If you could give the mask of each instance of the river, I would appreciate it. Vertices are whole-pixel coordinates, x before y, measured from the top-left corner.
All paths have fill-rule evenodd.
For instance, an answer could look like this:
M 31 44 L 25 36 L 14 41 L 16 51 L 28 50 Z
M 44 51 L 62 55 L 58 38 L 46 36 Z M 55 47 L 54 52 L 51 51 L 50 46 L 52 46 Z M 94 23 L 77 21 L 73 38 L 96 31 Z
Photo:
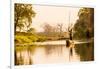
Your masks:
M 77 43 L 73 45 L 75 46 L 71 48 L 67 47 L 66 47 L 65 43 L 64 39 L 63 41 L 59 41 L 59 43 L 56 41 L 53 42 L 53 40 L 50 45 L 50 41 L 48 42 L 42 42 L 40 43 L 39 41 L 38 45 L 34 46 L 36 45 L 19 46 L 16 46 L 15 49 L 15 65 L 26 65 L 41 64 L 46 64 L 61 63 L 75 62 L 88 61 L 93 61 L 94 59 L 94 46 L 93 42 L 91 43 Z

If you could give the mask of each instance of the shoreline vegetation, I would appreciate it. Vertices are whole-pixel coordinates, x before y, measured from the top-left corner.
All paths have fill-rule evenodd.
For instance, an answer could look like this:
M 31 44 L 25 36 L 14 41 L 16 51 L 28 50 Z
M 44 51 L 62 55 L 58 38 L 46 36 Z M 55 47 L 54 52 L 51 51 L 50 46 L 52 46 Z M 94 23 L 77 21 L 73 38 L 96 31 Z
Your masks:
M 27 43 L 40 42 L 41 41 L 42 42 L 46 40 L 46 37 L 44 36 L 39 36 L 35 34 L 22 32 L 23 33 L 19 32 L 18 31 L 18 35 L 16 32 L 15 38 L 15 42 L 16 44 L 19 43 L 20 44 Z M 19 35 L 19 33 L 20 33 L 20 34 Z

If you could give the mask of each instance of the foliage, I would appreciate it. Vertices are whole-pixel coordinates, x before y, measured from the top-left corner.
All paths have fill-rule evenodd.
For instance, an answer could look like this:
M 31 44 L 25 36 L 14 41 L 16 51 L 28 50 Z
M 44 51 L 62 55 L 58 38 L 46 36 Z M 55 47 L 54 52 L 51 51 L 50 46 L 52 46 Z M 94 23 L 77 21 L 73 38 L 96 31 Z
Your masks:
M 29 43 L 38 42 L 42 42 L 46 40 L 46 37 L 37 35 L 35 34 L 28 33 L 22 32 L 19 33 L 18 31 L 15 36 L 15 42 L 16 44 Z
M 33 28 L 31 28 L 26 32 L 31 33 L 35 33 L 35 29 Z
M 28 39 L 32 40 L 32 42 L 35 42 L 39 39 L 37 37 L 33 35 L 34 36 L 28 36 L 27 35 Z
M 43 27 L 45 33 L 49 34 L 50 33 L 54 30 L 52 30 L 53 27 L 49 24 L 45 23 Z
M 48 39 L 44 36 L 38 36 L 38 40 L 36 41 L 41 42 L 42 42 Z
M 78 38 L 76 39 L 81 38 L 90 38 L 94 36 L 94 9 L 92 8 L 84 8 L 80 9 L 78 13 L 79 19 L 77 20 L 75 26 L 74 24 L 74 29 L 75 33 L 74 34 L 74 38 Z
M 15 28 L 15 32 L 18 30 L 16 29 L 20 29 L 20 31 L 25 27 L 28 29 L 30 26 L 32 22 L 32 17 L 36 16 L 35 15 L 35 13 L 32 8 L 32 4 L 22 4 L 16 3 L 14 9 L 14 21 L 15 25 L 14 23 Z
M 31 43 L 33 41 L 31 40 L 25 36 L 20 35 L 22 36 L 16 35 L 15 38 L 15 43 Z

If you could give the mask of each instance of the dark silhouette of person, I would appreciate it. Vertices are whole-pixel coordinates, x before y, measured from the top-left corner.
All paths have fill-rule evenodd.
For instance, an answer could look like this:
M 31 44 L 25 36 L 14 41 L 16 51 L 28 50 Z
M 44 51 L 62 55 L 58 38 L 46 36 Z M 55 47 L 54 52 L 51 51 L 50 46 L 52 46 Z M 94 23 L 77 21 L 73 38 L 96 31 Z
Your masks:
M 70 40 L 72 40 L 72 28 L 69 32 Z
M 72 30 L 73 29 L 69 30 L 69 40 L 66 40 L 66 46 L 69 47 L 70 45 L 70 40 L 72 40 Z

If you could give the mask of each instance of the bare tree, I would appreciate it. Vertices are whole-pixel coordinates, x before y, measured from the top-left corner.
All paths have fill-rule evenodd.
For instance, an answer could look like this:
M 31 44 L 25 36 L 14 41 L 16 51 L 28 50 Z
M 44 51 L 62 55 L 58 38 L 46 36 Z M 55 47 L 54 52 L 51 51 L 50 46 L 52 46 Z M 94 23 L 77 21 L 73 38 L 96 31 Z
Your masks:
M 57 25 L 60 33 L 59 35 L 61 38 L 62 34 L 63 30 L 62 31 L 63 25 L 64 24 L 59 24 Z
M 53 32 L 52 31 L 52 26 L 50 24 L 46 23 L 45 23 L 43 27 L 45 33 Z

